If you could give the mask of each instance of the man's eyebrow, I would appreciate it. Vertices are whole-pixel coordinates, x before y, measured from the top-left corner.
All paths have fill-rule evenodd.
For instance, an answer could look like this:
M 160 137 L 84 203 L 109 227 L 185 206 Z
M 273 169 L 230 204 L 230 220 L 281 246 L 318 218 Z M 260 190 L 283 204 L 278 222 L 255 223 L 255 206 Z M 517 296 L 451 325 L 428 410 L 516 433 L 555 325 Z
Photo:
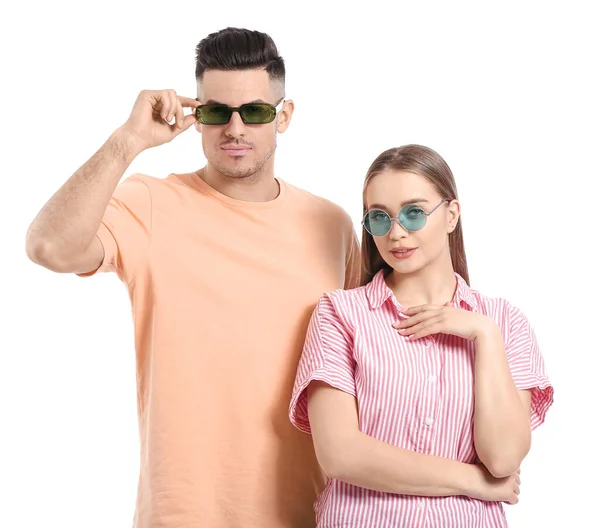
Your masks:
M 256 99 L 243 104 L 254 104 L 258 103 L 265 104 L 271 104 L 269 103 L 268 103 L 262 99 Z M 214 99 L 209 99 L 204 103 L 202 103 L 206 105 L 211 104 L 226 104 L 221 102 Z

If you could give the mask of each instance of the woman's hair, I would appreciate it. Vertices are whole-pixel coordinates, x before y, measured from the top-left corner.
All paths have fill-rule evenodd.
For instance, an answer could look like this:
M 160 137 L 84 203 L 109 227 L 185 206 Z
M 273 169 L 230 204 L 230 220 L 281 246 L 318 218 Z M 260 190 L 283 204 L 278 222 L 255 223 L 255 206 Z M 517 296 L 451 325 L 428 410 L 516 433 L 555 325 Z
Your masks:
M 411 172 L 424 177 L 433 184 L 443 199 L 451 200 L 458 199 L 456 184 L 452 172 L 443 158 L 432 149 L 418 145 L 407 145 L 401 147 L 389 149 L 378 156 L 367 171 L 363 191 L 363 218 L 367 211 L 366 194 L 367 186 L 374 177 L 387 170 Z M 379 253 L 372 236 L 363 229 L 361 250 L 362 262 L 362 270 L 361 285 L 365 285 L 371 281 L 377 272 L 384 269 L 389 271 L 393 270 L 383 259 Z M 449 235 L 449 244 L 453 268 L 469 285 L 469 278 L 460 216 L 456 227 Z
M 246 29 L 230 27 L 208 35 L 196 46 L 196 65 L 195 74 L 197 80 L 202 80 L 205 71 L 211 69 L 231 71 L 261 68 L 265 68 L 271 80 L 285 82 L 285 67 L 283 59 L 279 54 L 273 39 L 265 33 Z

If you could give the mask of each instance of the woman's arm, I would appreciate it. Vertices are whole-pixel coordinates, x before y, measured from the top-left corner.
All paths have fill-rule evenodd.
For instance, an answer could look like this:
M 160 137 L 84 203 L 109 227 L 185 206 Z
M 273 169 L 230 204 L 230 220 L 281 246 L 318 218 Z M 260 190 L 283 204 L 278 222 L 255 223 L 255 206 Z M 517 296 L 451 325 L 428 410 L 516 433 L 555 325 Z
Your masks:
M 475 338 L 474 389 L 475 396 L 474 411 L 474 443 L 479 458 L 494 477 L 504 477 L 511 474 L 518 468 L 530 449 L 531 437 L 530 419 L 531 405 L 531 392 L 527 390 L 517 391 L 507 360 L 503 339 L 499 327 L 491 321 Z
M 500 479 L 493 478 L 482 465 L 467 464 L 440 457 L 421 454 L 393 446 L 363 434 L 359 429 L 356 401 L 354 397 L 321 382 L 312 382 L 308 387 L 308 413 L 317 457 L 322 468 L 329 477 L 357 486 L 378 491 L 409 495 L 436 496 L 466 495 L 479 500 L 517 502 L 518 498 L 520 478 L 516 472 L 508 477 Z
M 474 444 L 479 458 L 495 478 L 505 477 L 516 471 L 529 450 L 531 438 L 531 394 L 529 390 L 518 391 L 511 372 L 501 330 L 494 320 L 483 314 L 455 308 L 448 304 L 443 306 L 427 305 L 409 308 L 403 312 L 409 317 L 392 325 L 402 334 L 414 340 L 438 333 L 444 333 L 458 336 L 475 342 L 474 381 Z M 512 332 L 517 341 L 528 343 L 528 327 L 524 318 L 519 318 L 517 329 Z M 515 368 L 530 368 L 526 359 L 524 363 Z

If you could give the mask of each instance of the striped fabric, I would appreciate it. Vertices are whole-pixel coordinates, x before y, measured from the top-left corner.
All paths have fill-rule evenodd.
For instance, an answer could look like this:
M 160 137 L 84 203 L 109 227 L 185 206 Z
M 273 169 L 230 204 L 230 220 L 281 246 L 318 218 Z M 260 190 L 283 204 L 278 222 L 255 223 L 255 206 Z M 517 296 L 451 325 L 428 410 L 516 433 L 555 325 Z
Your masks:
M 474 343 L 455 336 L 439 334 L 411 342 L 390 326 L 405 315 L 380 271 L 368 285 L 352 290 L 338 290 L 321 298 L 313 314 L 298 370 L 290 406 L 290 419 L 297 428 L 310 434 L 307 410 L 306 388 L 312 380 L 320 380 L 357 398 L 360 431 L 374 438 L 402 448 L 468 463 L 476 462 L 473 433 L 474 396 L 473 391 Z M 479 501 L 462 496 L 444 497 L 421 497 L 378 492 L 353 486 L 330 478 L 315 506 L 319 527 L 393 528 L 398 527 L 436 527 L 484 528 L 507 526 L 502 503 Z M 541 425 L 553 400 L 553 389 L 549 382 L 533 331 L 524 315 L 504 299 L 487 297 L 470 288 L 457 274 L 457 288 L 452 304 L 456 307 L 488 315 L 498 324 L 502 332 L 508 361 L 517 389 L 532 389 L 531 429 Z

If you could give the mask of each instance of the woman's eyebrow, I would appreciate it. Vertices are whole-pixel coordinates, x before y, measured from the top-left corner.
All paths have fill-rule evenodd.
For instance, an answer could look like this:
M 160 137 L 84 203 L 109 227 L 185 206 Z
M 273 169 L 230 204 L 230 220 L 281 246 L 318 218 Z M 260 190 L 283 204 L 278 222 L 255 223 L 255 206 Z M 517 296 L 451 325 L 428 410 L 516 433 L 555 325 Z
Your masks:
M 429 203 L 429 200 L 428 200 L 424 198 L 412 198 L 414 199 L 407 200 L 402 202 L 401 205 L 402 207 L 409 204 L 425 203 Z M 381 209 L 386 211 L 390 211 L 389 210 L 385 205 L 381 204 L 370 204 L 372 205 L 368 208 L 370 209 L 377 208 L 377 209 Z

